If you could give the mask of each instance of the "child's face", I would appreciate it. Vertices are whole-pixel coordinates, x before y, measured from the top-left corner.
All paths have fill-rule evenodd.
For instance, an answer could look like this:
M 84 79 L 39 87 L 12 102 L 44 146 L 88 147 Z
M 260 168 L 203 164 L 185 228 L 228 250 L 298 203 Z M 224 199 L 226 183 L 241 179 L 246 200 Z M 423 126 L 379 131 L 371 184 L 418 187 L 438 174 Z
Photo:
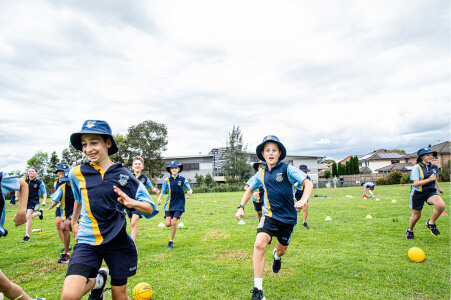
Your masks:
M 177 175 L 179 173 L 180 169 L 179 167 L 173 167 L 169 169 L 171 170 L 170 171 L 172 175 Z
M 258 166 L 258 170 L 262 169 L 265 165 L 263 164 L 259 164 Z
M 433 153 L 426 153 L 428 154 L 424 154 L 422 157 L 422 160 L 427 163 L 430 163 L 433 159 Z
M 58 173 L 57 174 L 59 178 L 65 177 L 64 176 L 64 171 L 60 170 L 56 172 Z
M 136 172 L 138 172 L 138 173 L 142 171 L 144 167 L 143 163 L 139 160 L 135 160 L 132 165 L 132 169 Z
M 31 168 L 28 170 L 28 175 L 29 179 L 33 179 L 36 178 L 37 174 L 36 170 Z
M 82 151 L 93 163 L 97 164 L 107 158 L 108 158 L 108 148 L 110 148 L 112 144 L 109 138 L 106 143 L 100 135 L 92 134 L 82 134 L 81 139 Z
M 272 142 L 267 142 L 264 146 L 262 153 L 262 155 L 267 163 L 267 164 L 271 165 L 275 165 L 277 162 L 281 154 L 281 153 L 277 144 Z

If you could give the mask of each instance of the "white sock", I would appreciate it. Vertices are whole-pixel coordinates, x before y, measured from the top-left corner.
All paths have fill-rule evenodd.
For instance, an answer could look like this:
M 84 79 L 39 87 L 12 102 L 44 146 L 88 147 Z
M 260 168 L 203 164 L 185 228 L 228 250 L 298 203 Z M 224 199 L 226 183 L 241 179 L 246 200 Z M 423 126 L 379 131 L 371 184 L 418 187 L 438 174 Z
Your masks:
M 430 225 L 434 225 L 436 223 L 432 223 L 428 221 L 429 226 Z
M 257 289 L 262 290 L 262 286 L 263 278 L 254 278 L 254 285 Z
M 104 283 L 104 276 L 103 276 L 100 274 L 98 274 L 96 278 L 95 277 L 96 283 L 94 289 L 96 289 L 101 288 Z
M 282 258 L 277 255 L 277 251 L 274 251 L 274 258 L 275 260 L 279 260 Z
M 27 237 L 29 237 L 29 234 L 24 235 Z

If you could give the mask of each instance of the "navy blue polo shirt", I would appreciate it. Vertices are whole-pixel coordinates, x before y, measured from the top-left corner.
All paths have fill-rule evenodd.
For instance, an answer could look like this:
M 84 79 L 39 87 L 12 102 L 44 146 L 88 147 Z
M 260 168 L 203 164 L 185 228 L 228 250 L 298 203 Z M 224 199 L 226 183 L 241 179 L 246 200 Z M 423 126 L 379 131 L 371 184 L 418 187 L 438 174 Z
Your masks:
M 304 185 L 300 184 L 295 184 L 296 190 L 301 191 L 303 192 L 304 188 Z M 311 179 L 307 174 L 306 179 L 307 179 L 311 181 Z
M 74 195 L 72 190 L 70 186 L 69 188 L 66 183 L 62 182 L 62 183 L 58 188 L 55 193 L 50 196 L 51 199 L 57 202 L 59 202 L 60 207 L 62 210 L 62 216 L 63 220 L 64 220 L 71 215 L 72 215 L 73 211 L 74 203 Z
M 143 174 L 136 178 L 143 183 L 145 187 L 149 188 L 150 190 L 153 186 L 152 183 L 148 177 Z
M 250 189 L 255 191 L 258 188 L 263 187 L 265 192 L 263 210 L 263 215 L 278 220 L 287 224 L 297 224 L 297 212 L 294 206 L 293 199 L 293 185 L 297 182 L 300 186 L 307 177 L 305 173 L 298 169 L 286 163 L 281 162 L 277 162 L 270 172 L 267 168 L 267 165 L 260 170 L 248 181 Z
M 46 193 L 46 189 L 44 183 L 40 180 L 36 178 L 32 180 L 31 181 L 28 177 L 24 180 L 28 185 L 29 189 L 28 202 L 37 203 L 39 203 L 40 191 L 43 195 L 44 194 Z
M 421 162 L 417 164 L 412 168 L 410 179 L 411 181 L 428 179 L 432 174 L 434 174 L 438 177 L 439 170 L 438 166 L 433 164 L 430 164 L 426 165 Z M 424 185 L 416 187 L 415 187 L 412 183 L 411 188 L 419 192 L 421 192 L 425 190 L 434 189 L 435 189 L 435 180 Z
M 184 188 L 188 190 L 190 189 L 190 185 L 188 181 L 183 177 L 178 174 L 175 179 L 171 176 L 165 179 L 162 185 L 162 189 L 161 193 L 168 191 L 168 196 L 164 208 L 165 211 L 180 211 L 185 212 L 185 199 Z
M 114 191 L 113 186 L 116 186 L 131 198 L 140 201 L 144 201 L 150 203 L 153 208 L 152 216 L 143 214 L 146 218 L 150 218 L 156 215 L 159 211 L 150 196 L 147 190 L 141 182 L 123 166 L 119 163 L 115 163 L 105 171 L 100 167 L 92 163 L 86 163 L 75 167 L 70 171 L 69 178 L 74 195 L 75 201 L 82 205 L 81 216 L 77 238 L 78 242 L 93 245 L 98 245 L 106 243 L 113 239 L 121 230 L 126 224 L 125 214 L 121 209 L 117 200 L 118 196 Z

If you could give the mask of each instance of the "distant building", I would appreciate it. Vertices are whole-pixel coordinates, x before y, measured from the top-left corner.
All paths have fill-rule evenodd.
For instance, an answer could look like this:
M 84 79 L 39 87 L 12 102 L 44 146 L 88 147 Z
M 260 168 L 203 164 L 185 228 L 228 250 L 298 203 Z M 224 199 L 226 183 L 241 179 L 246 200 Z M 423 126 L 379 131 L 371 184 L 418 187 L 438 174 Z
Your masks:
M 323 164 L 318 165 L 318 175 L 319 177 L 323 177 L 326 170 L 329 170 L 332 174 L 332 167 L 331 169 L 332 164 L 327 164 L 323 163 Z
M 360 168 L 366 168 L 364 172 L 368 172 L 368 168 L 373 173 L 377 173 L 376 170 L 390 165 L 400 163 L 404 155 L 399 153 L 388 150 L 383 149 L 379 149 L 365 155 L 359 156 L 358 155 L 359 165 Z

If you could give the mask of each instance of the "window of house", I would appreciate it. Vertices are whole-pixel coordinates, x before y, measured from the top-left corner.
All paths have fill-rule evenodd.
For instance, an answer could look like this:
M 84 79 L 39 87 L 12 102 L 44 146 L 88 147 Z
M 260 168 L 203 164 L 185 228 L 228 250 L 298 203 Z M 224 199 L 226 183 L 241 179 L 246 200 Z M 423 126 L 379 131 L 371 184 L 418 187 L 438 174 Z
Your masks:
M 369 167 L 369 162 L 365 162 L 365 166 L 368 167 Z
M 199 163 L 183 163 L 183 169 L 186 170 L 199 170 Z
M 406 158 L 406 163 L 410 163 L 410 158 Z
M 391 164 L 395 164 L 401 162 L 398 160 L 393 160 L 392 159 Z

